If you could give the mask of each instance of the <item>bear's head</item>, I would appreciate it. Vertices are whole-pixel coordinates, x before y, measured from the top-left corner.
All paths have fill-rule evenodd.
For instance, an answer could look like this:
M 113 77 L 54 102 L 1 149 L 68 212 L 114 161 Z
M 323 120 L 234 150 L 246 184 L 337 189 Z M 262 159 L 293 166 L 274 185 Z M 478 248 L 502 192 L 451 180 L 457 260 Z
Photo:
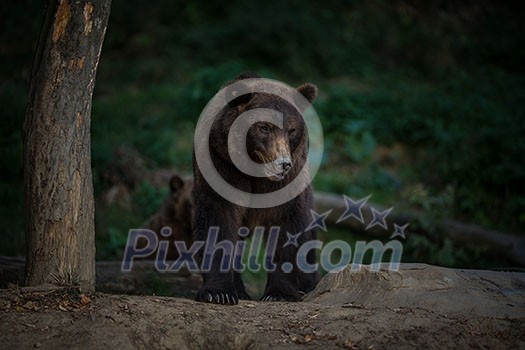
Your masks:
M 159 210 L 149 220 L 144 227 L 158 233 L 165 226 L 172 228 L 172 232 L 176 233 L 179 232 L 178 236 L 182 239 L 186 236 L 191 236 L 191 230 L 190 226 L 192 212 L 191 193 L 193 182 L 190 180 L 184 180 L 178 175 L 173 175 L 169 181 L 170 193 L 166 195 Z
M 287 178 L 292 180 L 302 168 L 306 161 L 308 144 L 308 132 L 302 115 L 305 111 L 299 111 L 289 102 L 276 94 L 254 92 L 235 97 L 238 92 L 227 88 L 232 84 L 247 79 L 256 79 L 262 77 L 255 73 L 243 73 L 225 85 L 226 95 L 234 97 L 223 110 L 212 131 L 219 135 L 210 139 L 222 140 L 222 144 L 215 144 L 220 157 L 231 160 L 226 146 L 230 129 L 240 115 L 247 112 L 253 111 L 260 114 L 270 114 L 277 112 L 282 118 L 282 126 L 270 121 L 272 119 L 254 122 L 249 128 L 246 135 L 246 152 L 251 160 L 256 163 L 264 164 L 264 174 L 267 179 L 273 181 L 281 181 Z M 297 91 L 311 104 L 317 96 L 317 87 L 309 82 L 298 87 Z

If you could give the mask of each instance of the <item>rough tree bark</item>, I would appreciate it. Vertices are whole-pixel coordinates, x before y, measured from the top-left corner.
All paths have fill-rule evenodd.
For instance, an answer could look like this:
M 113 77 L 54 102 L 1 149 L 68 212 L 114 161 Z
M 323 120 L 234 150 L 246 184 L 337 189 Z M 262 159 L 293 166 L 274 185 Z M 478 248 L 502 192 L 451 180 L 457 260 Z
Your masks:
M 111 0 L 49 0 L 33 64 L 24 124 L 24 161 L 25 211 L 27 246 L 26 283 L 31 286 L 44 283 L 65 284 L 78 284 L 89 291 L 95 288 L 94 205 L 91 166 L 90 133 L 92 96 L 98 63 L 109 16 Z

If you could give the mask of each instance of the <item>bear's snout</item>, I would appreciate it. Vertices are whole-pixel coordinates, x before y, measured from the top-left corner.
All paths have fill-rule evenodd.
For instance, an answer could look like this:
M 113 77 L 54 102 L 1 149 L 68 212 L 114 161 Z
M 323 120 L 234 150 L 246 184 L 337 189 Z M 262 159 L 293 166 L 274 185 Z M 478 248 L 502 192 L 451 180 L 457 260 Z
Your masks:
M 271 179 L 274 180 L 279 181 L 283 179 L 285 174 L 291 169 L 292 165 L 292 160 L 288 157 L 281 157 L 283 156 L 279 157 L 273 161 L 273 166 L 275 170 L 275 174 L 272 174 Z
M 292 167 L 292 162 L 290 158 L 286 157 L 279 157 L 275 162 L 275 166 L 277 170 L 280 170 L 285 173 Z

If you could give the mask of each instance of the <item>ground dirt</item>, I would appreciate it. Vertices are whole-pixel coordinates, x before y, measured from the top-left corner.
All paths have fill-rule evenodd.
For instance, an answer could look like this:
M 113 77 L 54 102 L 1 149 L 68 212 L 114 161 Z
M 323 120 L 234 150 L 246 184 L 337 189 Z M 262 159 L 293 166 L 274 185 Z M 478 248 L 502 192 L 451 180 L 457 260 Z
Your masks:
M 446 269 L 425 265 L 410 265 L 404 265 L 398 273 L 382 270 L 373 273 L 366 267 L 355 273 L 349 269 L 325 276 L 317 288 L 300 303 L 242 301 L 236 307 L 201 303 L 185 298 L 105 294 L 101 293 L 85 294 L 74 288 L 39 287 L 21 288 L 14 286 L 0 291 L 0 347 L 4 349 L 244 349 L 434 349 L 450 348 L 467 349 L 525 349 L 525 273 L 520 273 Z

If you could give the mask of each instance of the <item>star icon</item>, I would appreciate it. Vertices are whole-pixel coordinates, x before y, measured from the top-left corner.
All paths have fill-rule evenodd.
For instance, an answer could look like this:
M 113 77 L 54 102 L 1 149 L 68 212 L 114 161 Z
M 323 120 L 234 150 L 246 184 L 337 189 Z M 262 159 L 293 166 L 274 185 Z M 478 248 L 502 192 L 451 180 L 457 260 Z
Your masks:
M 362 223 L 364 223 L 363 215 L 362 212 L 362 208 L 371 196 L 370 195 L 359 200 L 355 201 L 345 195 L 343 195 L 346 207 L 344 212 L 337 221 L 336 224 L 348 218 L 353 217 Z
M 399 236 L 404 239 L 406 239 L 405 234 L 405 230 L 409 225 L 409 223 L 406 224 L 402 226 L 400 226 L 395 223 L 394 222 L 394 227 L 395 231 L 394 232 L 390 237 L 390 239 Z
M 288 232 L 286 232 L 287 236 L 287 240 L 283 246 L 283 248 L 289 246 L 287 245 L 292 245 L 296 247 L 298 247 L 298 241 L 297 243 L 298 237 L 303 233 L 301 232 L 300 232 L 294 235 Z
M 327 232 L 327 229 L 325 221 L 328 216 L 332 211 L 334 209 L 331 209 L 321 214 L 319 214 L 312 209 L 311 210 L 312 221 L 305 230 L 305 232 L 314 228 L 318 227 L 323 230 Z
M 373 218 L 372 220 L 365 229 L 366 230 L 367 230 L 377 225 L 378 225 L 386 230 L 389 229 L 385 220 L 388 215 L 392 211 L 393 207 L 392 207 L 381 212 L 376 209 L 372 207 L 371 209 L 372 211 Z

